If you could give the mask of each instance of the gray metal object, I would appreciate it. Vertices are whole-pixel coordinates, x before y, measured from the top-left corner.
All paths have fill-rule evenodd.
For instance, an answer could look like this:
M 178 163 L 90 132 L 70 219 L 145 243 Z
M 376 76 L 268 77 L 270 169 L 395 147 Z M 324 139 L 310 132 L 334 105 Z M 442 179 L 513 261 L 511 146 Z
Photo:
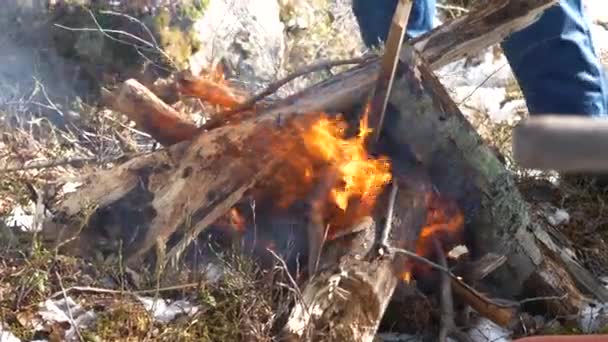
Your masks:
M 521 166 L 527 168 L 545 170 L 552 170 L 560 172 L 608 172 L 608 119 L 586 117 L 574 115 L 559 115 L 550 114 L 530 117 L 513 129 L 513 153 L 515 161 Z

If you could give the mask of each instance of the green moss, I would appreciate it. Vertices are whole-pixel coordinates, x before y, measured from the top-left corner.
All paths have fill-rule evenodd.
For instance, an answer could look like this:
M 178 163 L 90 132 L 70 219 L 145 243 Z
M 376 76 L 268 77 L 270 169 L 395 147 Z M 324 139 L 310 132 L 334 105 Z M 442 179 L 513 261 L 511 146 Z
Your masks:
M 208 0 L 202 0 L 200 1 L 195 1 L 190 5 L 182 8 L 177 18 L 172 18 L 168 10 L 162 10 L 152 19 L 153 29 L 158 37 L 158 42 L 161 47 L 179 68 L 183 68 L 187 67 L 189 59 L 200 47 L 200 43 L 196 38 L 192 28 L 192 22 L 201 16 L 208 5 Z
M 179 15 L 182 17 L 189 19 L 193 21 L 200 19 L 204 14 L 208 7 L 211 0 L 192 0 L 191 2 L 186 4 L 180 8 Z
M 143 307 L 137 303 L 129 302 L 130 299 L 126 299 L 126 302 L 119 301 L 112 307 L 100 314 L 96 322 L 93 334 L 97 336 L 104 341 L 137 340 L 146 336 L 152 327 L 152 320 L 149 314 L 145 311 Z

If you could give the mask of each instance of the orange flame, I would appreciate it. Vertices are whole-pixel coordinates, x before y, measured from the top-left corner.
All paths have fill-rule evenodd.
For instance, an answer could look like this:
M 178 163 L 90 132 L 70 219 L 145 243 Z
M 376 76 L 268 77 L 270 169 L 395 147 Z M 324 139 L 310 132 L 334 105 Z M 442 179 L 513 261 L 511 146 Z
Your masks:
M 410 283 L 412 278 L 412 274 L 411 271 L 407 270 L 409 271 L 404 271 L 401 275 L 401 280 L 408 284 Z
M 455 201 L 451 201 L 434 193 L 427 194 L 427 216 L 426 223 L 421 232 L 416 244 L 416 253 L 421 256 L 428 257 L 434 255 L 434 247 L 432 239 L 435 238 L 441 242 L 444 251 L 449 250 L 456 245 L 462 243 L 464 230 L 464 216 L 462 212 Z M 421 270 L 420 265 L 415 269 Z
M 367 116 L 362 117 L 362 129 L 360 135 L 348 139 L 344 137 L 346 126 L 341 119 L 331 119 L 323 114 L 312 126 L 302 134 L 305 146 L 309 153 L 317 159 L 334 166 L 339 174 L 339 183 L 331 192 L 332 201 L 342 210 L 346 210 L 350 198 L 357 197 L 364 202 L 373 202 L 384 186 L 391 180 L 390 163 L 386 158 L 374 159 L 366 152 L 365 139 L 371 130 L 366 126 Z
M 332 238 L 337 231 L 349 227 L 362 217 L 370 214 L 378 196 L 391 180 L 391 164 L 388 158 L 375 158 L 366 151 L 366 139 L 371 131 L 366 125 L 366 115 L 361 120 L 361 132 L 357 135 L 347 136 L 347 123 L 342 116 L 330 116 L 325 113 L 318 113 L 314 117 L 312 113 L 290 123 L 300 139 L 293 139 L 296 143 L 278 171 L 272 178 L 264 182 L 266 196 L 284 211 L 299 200 L 307 201 L 312 196 L 325 196 L 321 198 L 315 198 L 321 205 L 319 209 L 325 224 L 329 224 L 328 239 Z M 328 172 L 332 175 L 329 188 L 318 193 L 314 191 L 327 180 Z

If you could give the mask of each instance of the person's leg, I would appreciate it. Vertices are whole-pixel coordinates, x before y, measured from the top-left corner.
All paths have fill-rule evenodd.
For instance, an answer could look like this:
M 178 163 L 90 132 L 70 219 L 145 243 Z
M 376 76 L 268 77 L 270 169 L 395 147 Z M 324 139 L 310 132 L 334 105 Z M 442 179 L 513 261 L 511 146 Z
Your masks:
M 357 19 L 364 42 L 369 47 L 377 46 L 380 41 L 384 42 L 387 36 L 395 9 L 398 1 L 396 0 L 353 0 L 353 11 Z M 414 0 L 407 27 L 407 37 L 413 38 L 432 30 L 436 11 L 436 0 Z
M 548 9 L 539 20 L 525 29 L 513 34 L 504 41 L 502 45 L 507 58 L 522 89 L 530 114 L 552 113 L 559 114 L 577 114 L 593 116 L 607 116 L 607 90 L 600 62 L 591 40 L 590 23 L 583 11 L 581 0 L 561 0 L 559 4 Z

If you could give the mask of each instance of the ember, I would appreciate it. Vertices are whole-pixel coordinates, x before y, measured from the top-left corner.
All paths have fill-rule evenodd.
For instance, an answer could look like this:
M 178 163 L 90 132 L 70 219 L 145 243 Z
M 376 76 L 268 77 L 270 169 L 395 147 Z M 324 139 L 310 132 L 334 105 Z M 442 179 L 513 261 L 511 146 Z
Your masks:
M 433 246 L 433 239 L 439 240 L 445 252 L 462 243 L 464 239 L 464 216 L 462 212 L 455 202 L 441 196 L 435 192 L 431 192 L 426 195 L 427 213 L 426 224 L 422 229 L 416 244 L 416 253 L 421 256 L 430 257 L 434 255 Z M 416 271 L 423 272 L 429 268 L 425 265 L 416 265 Z
M 231 226 L 235 228 L 236 230 L 240 232 L 244 232 L 246 228 L 246 221 L 245 219 L 239 212 L 236 208 L 232 208 L 230 211 L 230 220 Z

